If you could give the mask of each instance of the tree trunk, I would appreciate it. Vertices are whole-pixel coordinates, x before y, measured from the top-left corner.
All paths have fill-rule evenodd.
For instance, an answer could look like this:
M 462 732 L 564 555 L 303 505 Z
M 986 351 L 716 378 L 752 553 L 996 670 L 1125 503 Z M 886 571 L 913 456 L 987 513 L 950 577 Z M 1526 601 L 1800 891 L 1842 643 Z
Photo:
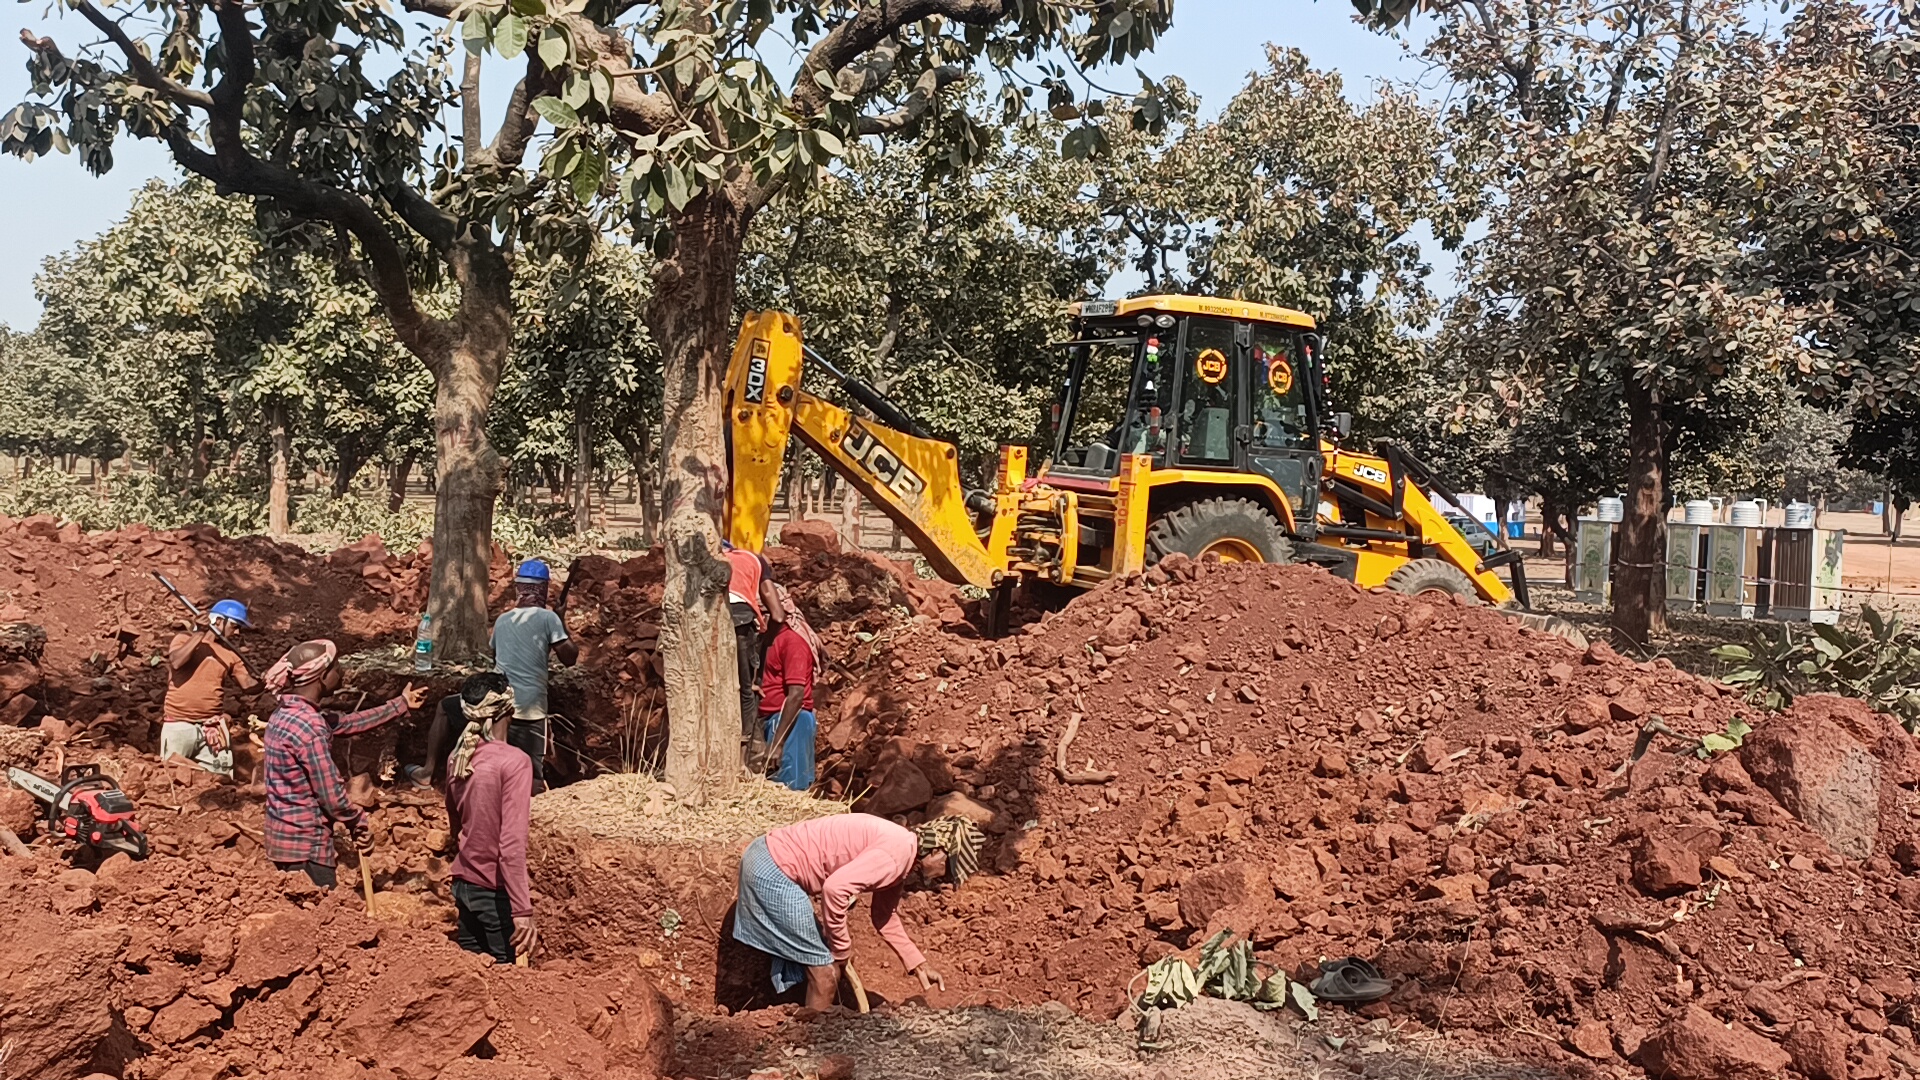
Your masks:
M 722 392 L 736 285 L 736 269 L 751 214 L 721 189 L 696 198 L 674 221 L 674 251 L 656 267 L 648 321 L 655 341 L 663 343 L 663 538 L 665 550 L 665 585 L 660 634 L 669 729 L 665 777 L 682 801 L 696 806 L 735 787 L 741 775 L 741 727 L 734 636 L 726 600 L 729 566 L 719 552 L 720 527 L 728 486 Z
M 419 453 L 418 447 L 406 451 L 398 462 L 391 467 L 388 478 L 389 510 L 396 512 L 403 506 L 412 472 Z
M 289 473 L 292 447 L 285 402 L 276 401 L 269 408 L 271 452 L 269 491 L 269 532 L 276 537 L 286 536 L 290 531 Z
M 592 531 L 591 497 L 591 484 L 593 473 L 593 440 L 592 436 L 593 394 L 582 392 L 576 403 L 575 414 L 576 458 L 573 469 L 572 495 L 576 534 L 582 538 Z
M 1551 557 L 1555 552 L 1557 516 L 1558 511 L 1553 501 L 1543 498 L 1541 511 L 1542 521 L 1541 537 L 1538 553 L 1542 558 Z
M 461 661 L 484 652 L 489 636 L 488 600 L 495 501 L 502 487 L 501 462 L 487 435 L 487 419 L 512 339 L 512 308 L 509 272 L 503 260 L 473 258 L 447 356 L 429 366 L 435 375 L 435 510 L 431 588 L 428 606 L 436 660 Z
M 1611 627 L 1616 646 L 1646 650 L 1654 633 L 1665 631 L 1663 573 L 1665 557 L 1665 484 L 1662 449 L 1662 415 L 1658 390 L 1634 383 L 1628 389 L 1629 432 L 1628 437 L 1629 467 L 1628 488 L 1613 598 Z

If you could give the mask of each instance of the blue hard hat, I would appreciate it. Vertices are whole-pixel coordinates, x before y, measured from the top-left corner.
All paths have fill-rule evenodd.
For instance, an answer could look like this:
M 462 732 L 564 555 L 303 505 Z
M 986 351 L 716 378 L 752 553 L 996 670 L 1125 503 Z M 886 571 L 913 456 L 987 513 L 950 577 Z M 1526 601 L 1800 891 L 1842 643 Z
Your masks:
M 230 599 L 225 599 L 214 604 L 210 610 L 210 615 L 220 617 L 242 626 L 250 627 L 247 608 L 241 602 Z
M 546 582 L 550 580 L 550 569 L 544 561 L 537 559 L 528 559 L 519 564 L 515 574 L 515 581 L 540 582 Z

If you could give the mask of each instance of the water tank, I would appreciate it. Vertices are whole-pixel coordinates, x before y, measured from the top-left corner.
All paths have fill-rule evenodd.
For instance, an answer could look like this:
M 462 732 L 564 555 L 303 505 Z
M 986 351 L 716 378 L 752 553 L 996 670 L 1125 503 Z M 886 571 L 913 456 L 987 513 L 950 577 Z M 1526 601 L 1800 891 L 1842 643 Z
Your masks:
M 1701 499 L 1688 500 L 1684 505 L 1684 523 L 1688 525 L 1712 525 L 1714 521 L 1714 508 L 1711 500 Z
M 1737 526 L 1758 527 L 1763 524 L 1763 511 L 1757 502 L 1745 499 L 1736 501 L 1731 505 L 1730 524 Z
M 1814 527 L 1814 507 L 1810 504 L 1797 501 L 1791 501 L 1785 505 L 1784 527 L 1790 529 L 1810 529 Z
M 1600 521 L 1607 522 L 1621 522 L 1624 517 L 1624 503 L 1622 499 L 1617 497 L 1603 497 L 1598 500 L 1597 516 Z

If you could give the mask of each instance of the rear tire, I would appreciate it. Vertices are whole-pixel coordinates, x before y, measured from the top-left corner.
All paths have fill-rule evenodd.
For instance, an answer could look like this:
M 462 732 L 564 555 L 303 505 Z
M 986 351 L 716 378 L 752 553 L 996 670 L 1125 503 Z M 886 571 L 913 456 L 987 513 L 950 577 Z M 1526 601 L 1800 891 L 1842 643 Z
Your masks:
M 1479 594 L 1474 582 L 1466 573 L 1450 563 L 1437 559 L 1424 558 L 1412 560 L 1394 570 L 1385 581 L 1386 588 L 1411 596 L 1444 594 L 1462 597 L 1475 603 L 1479 603 Z
M 1224 562 L 1293 563 L 1293 549 L 1278 520 L 1266 509 L 1247 499 L 1211 498 L 1179 507 L 1152 521 L 1146 535 L 1146 562 L 1151 566 L 1171 554 L 1180 553 L 1196 559 L 1213 552 Z

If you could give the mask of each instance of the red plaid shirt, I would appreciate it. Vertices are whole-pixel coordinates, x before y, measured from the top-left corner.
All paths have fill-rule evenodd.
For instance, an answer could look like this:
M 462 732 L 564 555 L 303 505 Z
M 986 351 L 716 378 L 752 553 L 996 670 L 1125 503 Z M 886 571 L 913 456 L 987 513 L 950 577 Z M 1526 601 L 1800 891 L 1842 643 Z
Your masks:
M 330 866 L 336 863 L 331 826 L 335 821 L 356 828 L 364 824 L 366 815 L 347 801 L 344 781 L 332 757 L 333 737 L 358 735 L 404 715 L 409 711 L 403 698 L 396 698 L 374 708 L 329 719 L 315 706 L 300 696 L 282 695 L 265 731 L 265 783 L 267 800 L 264 842 L 270 860 L 277 863 L 312 862 Z

